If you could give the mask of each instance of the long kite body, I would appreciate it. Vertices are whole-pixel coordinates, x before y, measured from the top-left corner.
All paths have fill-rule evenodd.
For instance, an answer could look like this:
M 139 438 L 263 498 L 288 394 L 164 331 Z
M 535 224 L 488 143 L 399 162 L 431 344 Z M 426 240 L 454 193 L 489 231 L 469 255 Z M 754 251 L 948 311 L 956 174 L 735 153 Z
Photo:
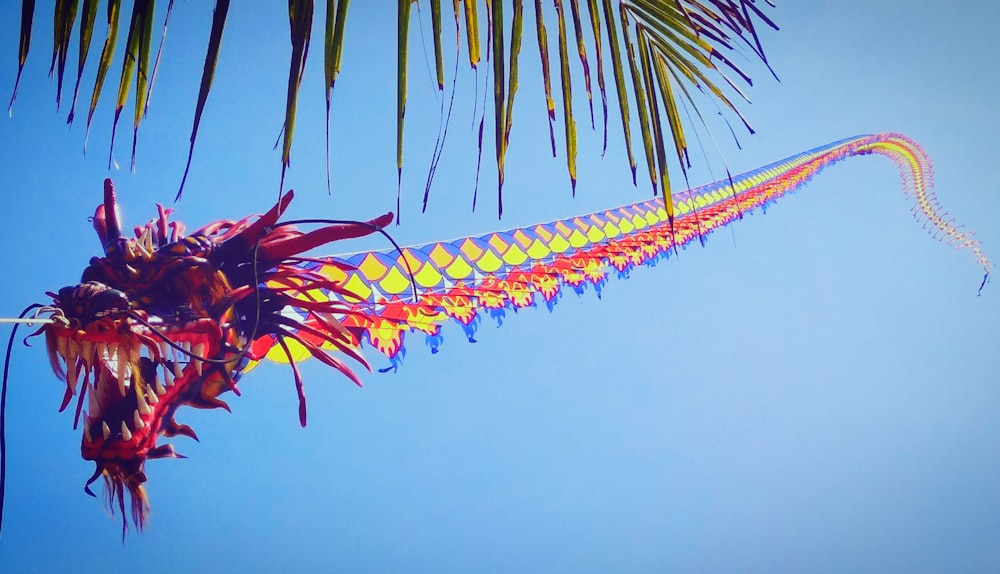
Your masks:
M 336 297 L 351 305 L 354 312 L 342 320 L 347 329 L 399 366 L 406 332 L 423 332 L 433 352 L 439 345 L 441 325 L 451 320 L 460 324 L 471 341 L 483 313 L 502 319 L 505 310 L 524 308 L 543 302 L 551 309 L 564 287 L 580 291 L 588 284 L 600 289 L 610 274 L 625 278 L 634 266 L 653 263 L 760 207 L 764 207 L 801 186 L 826 166 L 852 156 L 879 153 L 892 159 L 899 168 L 906 192 L 916 199 L 914 213 L 942 234 L 943 239 L 972 249 L 987 276 L 991 265 L 972 236 L 944 220 L 932 190 L 932 167 L 926 152 L 912 140 L 894 133 L 851 138 L 819 147 L 746 173 L 673 195 L 678 215 L 671 226 L 661 200 L 655 199 L 568 219 L 404 249 L 399 252 L 365 252 L 303 266 L 346 288 L 352 295 L 343 297 L 331 292 L 313 293 L 320 298 Z M 283 363 L 288 360 L 283 349 L 274 348 L 273 340 L 265 337 L 254 343 L 257 357 L 271 347 L 266 357 Z M 295 360 L 310 356 L 306 348 L 294 348 Z M 307 314 L 299 317 L 305 324 L 320 328 Z
M 915 200 L 915 213 L 945 239 L 972 250 L 988 277 L 991 264 L 971 235 L 943 219 L 931 188 L 931 165 L 925 152 L 911 140 L 891 133 L 852 138 L 820 147 L 741 175 L 674 195 L 677 215 L 672 222 L 658 199 L 564 220 L 388 252 L 366 252 L 343 257 L 312 258 L 302 253 L 334 241 L 379 231 L 392 221 L 390 213 L 367 223 L 279 220 L 292 197 L 290 192 L 264 216 L 212 223 L 187 235 L 162 206 L 155 220 L 135 229 L 135 238 L 125 238 L 112 183 L 105 181 L 105 198 L 93 217 L 105 256 L 92 258 L 79 283 L 50 294 L 54 303 L 34 309 L 52 320 L 43 329 L 53 370 L 67 384 L 60 409 L 73 406 L 75 425 L 82 429 L 82 456 L 97 463 L 89 484 L 103 477 L 110 502 L 141 529 L 149 507 L 144 490 L 146 459 L 178 456 L 161 438 L 196 433 L 173 418 L 179 407 L 227 408 L 219 396 L 230 390 L 239 395 L 239 377 L 263 358 L 292 364 L 302 425 L 307 421 L 303 384 L 295 363 L 312 356 L 359 382 L 343 360 L 346 356 L 366 366 L 360 350 L 370 346 L 398 367 L 406 333 L 420 331 L 436 351 L 443 324 L 454 320 L 471 340 L 483 313 L 502 318 L 503 312 L 544 303 L 551 307 L 564 289 L 600 288 L 610 275 L 625 277 L 635 265 L 650 264 L 802 186 L 821 169 L 846 157 L 876 153 L 887 156 L 899 166 L 905 189 Z M 306 233 L 293 225 L 324 224 Z

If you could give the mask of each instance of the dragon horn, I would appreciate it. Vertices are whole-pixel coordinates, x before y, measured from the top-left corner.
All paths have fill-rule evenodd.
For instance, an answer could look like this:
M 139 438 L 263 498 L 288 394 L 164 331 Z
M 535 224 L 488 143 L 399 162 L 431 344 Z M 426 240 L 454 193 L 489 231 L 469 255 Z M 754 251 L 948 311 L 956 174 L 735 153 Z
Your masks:
M 118 207 L 114 185 L 110 178 L 106 178 L 104 182 L 104 202 L 97 207 L 93 220 L 93 225 L 106 252 L 113 241 L 121 237 L 121 230 L 122 218 Z
M 330 225 L 301 235 L 286 237 L 261 245 L 260 252 L 262 259 L 266 261 L 280 261 L 319 246 L 336 241 L 365 236 L 380 230 L 391 224 L 394 215 L 389 212 L 367 222 L 350 223 Z

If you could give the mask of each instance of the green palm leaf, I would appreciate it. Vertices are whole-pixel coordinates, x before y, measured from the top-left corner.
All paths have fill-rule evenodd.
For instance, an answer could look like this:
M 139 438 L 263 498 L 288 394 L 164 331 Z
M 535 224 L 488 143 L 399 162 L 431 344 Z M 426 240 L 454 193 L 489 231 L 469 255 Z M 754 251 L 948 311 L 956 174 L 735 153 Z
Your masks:
M 575 191 L 577 146 L 566 8 L 568 4 L 593 130 L 595 126 L 592 87 L 595 75 L 603 110 L 603 155 L 607 145 L 608 116 L 604 50 L 607 45 L 629 165 L 635 185 L 637 167 L 632 148 L 632 109 L 636 112 L 652 193 L 662 190 L 666 211 L 673 217 L 668 165 L 677 161 L 685 177 L 688 166 L 687 132 L 678 107 L 694 108 L 694 117 L 703 122 L 694 94 L 700 94 L 698 101 L 712 101 L 736 116 L 750 129 L 736 102 L 745 99 L 740 87 L 752 83 L 749 74 L 733 63 L 732 52 L 747 49 L 769 67 L 756 28 L 759 23 L 777 29 L 761 7 L 774 5 L 768 0 L 617 0 L 617 15 L 613 0 L 554 0 L 566 164 L 571 186 Z M 523 0 L 484 0 L 487 19 L 484 38 L 480 25 L 479 0 L 451 0 L 458 34 L 464 33 L 470 66 L 476 70 L 482 58 L 481 45 L 487 43 L 486 59 L 492 58 L 494 133 L 498 198 L 502 215 L 502 189 L 518 79 L 520 50 L 524 27 Z M 134 80 L 136 96 L 133 132 L 133 163 L 139 128 L 149 102 L 153 76 L 160 57 L 150 74 L 149 59 L 153 36 L 154 0 L 133 0 L 125 54 L 115 106 L 115 128 Z M 281 154 L 281 182 L 290 165 L 297 104 L 313 26 L 314 0 L 289 0 L 288 24 L 292 43 Z M 326 0 L 324 24 L 324 77 L 327 113 L 327 182 L 330 189 L 329 122 L 332 89 L 340 70 L 345 38 L 350 31 L 347 0 Z M 188 157 L 178 196 L 189 171 L 200 122 L 218 63 L 229 0 L 217 0 L 195 110 Z M 398 0 L 397 39 L 397 168 L 400 193 L 402 184 L 409 30 L 413 0 Z M 52 0 L 54 38 L 50 70 L 57 73 L 56 102 L 60 103 L 62 81 L 79 0 Z M 541 0 L 535 0 L 535 27 L 553 155 L 557 153 L 553 124 L 556 119 L 556 101 L 552 95 L 548 40 Z M 95 75 L 88 120 L 88 132 L 116 46 L 121 0 L 106 0 L 108 32 Z M 68 122 L 72 119 L 94 29 L 99 0 L 84 0 L 81 11 L 77 80 Z M 18 55 L 18 73 L 9 105 L 13 108 L 20 77 L 30 46 L 35 0 L 22 0 Z M 437 86 L 443 91 L 446 75 L 442 58 L 442 0 L 430 0 Z M 585 2 L 596 68 L 591 70 L 581 8 Z M 510 29 L 510 42 L 505 44 L 504 31 Z M 167 30 L 165 18 L 160 45 Z

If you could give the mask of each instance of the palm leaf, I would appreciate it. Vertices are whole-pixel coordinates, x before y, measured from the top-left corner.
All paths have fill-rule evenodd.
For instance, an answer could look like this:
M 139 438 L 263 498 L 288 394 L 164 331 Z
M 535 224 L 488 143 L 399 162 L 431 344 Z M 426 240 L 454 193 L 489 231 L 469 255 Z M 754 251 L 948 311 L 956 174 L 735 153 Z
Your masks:
M 22 0 L 21 24 L 19 30 L 18 70 L 8 109 L 9 115 L 12 115 L 13 104 L 16 98 L 20 80 L 30 47 L 30 43 L 35 2 L 35 0 Z
M 750 75 L 733 61 L 732 52 L 748 51 L 770 69 L 756 26 L 777 27 L 766 14 L 763 6 L 774 7 L 770 0 L 617 0 L 617 15 L 613 0 L 555 0 L 553 9 L 558 27 L 557 47 L 566 163 L 573 191 L 576 184 L 577 133 L 573 111 L 573 71 L 570 64 L 566 9 L 568 5 L 590 113 L 592 129 L 596 129 L 593 108 L 592 71 L 601 94 L 603 122 L 602 156 L 607 148 L 608 114 L 604 48 L 608 48 L 627 160 L 635 185 L 637 167 L 633 152 L 632 125 L 634 109 L 653 193 L 663 192 L 665 210 L 673 217 L 668 166 L 676 160 L 685 176 L 688 167 L 687 134 L 693 117 L 704 124 L 692 92 L 735 115 L 753 132 L 736 102 L 745 99 L 741 87 L 752 84 Z M 458 35 L 463 35 L 470 66 L 478 70 L 483 40 L 492 63 L 494 137 L 499 211 L 502 215 L 502 191 L 518 79 L 520 48 L 524 29 L 523 0 L 483 0 L 487 17 L 485 39 L 480 31 L 479 0 L 451 0 Z M 133 165 L 138 131 L 147 108 L 173 2 L 167 8 L 156 61 L 151 74 L 148 67 L 153 35 L 154 0 L 133 0 L 111 139 L 112 154 L 117 123 L 134 80 L 136 95 L 133 129 Z M 289 26 L 292 43 L 280 158 L 282 187 L 290 163 L 297 105 L 313 24 L 314 0 L 289 0 Z M 329 156 L 331 93 L 338 74 L 348 31 L 348 0 L 326 0 L 324 24 L 324 62 L 327 117 L 327 186 L 331 188 Z M 397 212 L 401 195 L 408 60 L 408 34 L 412 4 L 417 0 L 399 0 L 397 7 Z M 196 104 L 188 157 L 178 194 L 179 199 L 189 171 L 198 130 L 219 58 L 229 0 L 217 0 Z M 62 81 L 79 0 L 52 0 L 53 48 L 50 72 L 57 73 L 57 106 L 61 100 Z M 535 0 L 535 31 L 540 58 L 545 107 L 553 156 L 557 154 L 553 123 L 557 120 L 542 0 Z M 107 0 L 107 35 L 96 72 L 87 123 L 89 129 L 115 49 L 122 1 Z M 99 0 L 82 1 L 76 86 L 68 122 L 72 120 L 95 26 Z M 35 0 L 22 0 L 18 55 L 18 73 L 10 101 L 11 110 L 30 46 Z M 442 0 L 430 0 L 437 86 L 442 92 L 446 79 L 442 41 Z M 597 70 L 591 70 L 581 8 L 585 1 Z M 679 101 L 696 112 L 682 121 Z M 510 28 L 510 43 L 505 44 L 504 31 Z M 432 172 L 441 151 L 435 151 Z
M 480 51 L 477 0 L 463 0 L 466 26 L 466 35 L 468 43 L 468 51 L 471 67 L 476 69 L 481 57 Z
M 136 76 L 136 100 L 134 108 L 133 140 L 130 167 L 135 169 L 135 157 L 139 126 L 144 116 L 149 94 L 147 87 L 152 84 L 152 74 L 150 70 L 149 63 L 152 40 L 152 34 L 154 10 L 154 2 L 151 0 L 142 13 L 139 25 L 136 56 L 139 66 Z
M 286 108 L 283 143 L 281 157 L 282 169 L 279 190 L 283 190 L 284 179 L 291 160 L 291 148 L 294 135 L 294 130 L 297 107 L 297 98 L 307 59 L 312 26 L 314 7 L 314 0 L 289 0 L 289 22 L 292 50 L 287 87 Z
M 622 28 L 633 88 L 633 93 L 636 99 L 640 129 L 650 182 L 655 196 L 657 189 L 657 168 L 653 153 L 653 137 L 649 117 L 649 105 L 647 104 L 646 89 L 635 58 L 635 49 L 631 40 L 628 26 L 623 24 Z M 627 22 L 627 14 L 622 6 L 620 12 L 621 22 Z M 633 178 L 635 184 L 635 164 L 632 160 Z M 628 133 L 627 123 L 625 123 L 626 138 Z
M 615 81 L 627 156 L 631 171 L 633 185 L 636 185 L 636 165 L 632 148 L 630 128 L 630 118 L 627 94 L 621 57 L 621 51 L 618 36 L 618 27 L 615 22 L 613 10 L 611 6 L 611 0 L 603 0 L 603 6 L 607 36 L 612 58 L 612 68 Z M 626 46 L 631 49 L 631 42 L 626 38 Z M 636 96 L 639 97 L 639 92 L 635 91 Z M 622 30 L 627 33 L 627 27 Z M 640 125 L 649 125 L 645 122 Z
M 585 90 L 587 95 L 591 124 L 591 128 L 594 129 L 593 99 L 591 83 L 591 78 L 589 62 L 587 56 L 580 15 L 579 2 L 570 2 L 571 12 L 573 19 L 575 36 L 577 43 L 577 49 L 583 71 L 585 84 Z
M 601 22 L 597 4 L 597 0 L 587 0 L 588 12 L 590 17 L 592 32 L 596 55 L 598 86 L 601 94 L 603 118 L 603 130 L 602 159 L 607 151 L 607 123 L 608 119 L 607 98 L 606 88 L 604 76 L 603 53 L 601 38 Z
M 84 0 L 83 5 L 80 27 L 79 48 L 77 77 L 74 89 L 70 112 L 67 118 L 67 123 L 72 123 L 74 118 L 76 104 L 83 73 L 88 56 L 97 14 L 98 0 Z
M 397 191 L 396 220 L 397 226 L 400 222 L 400 211 L 403 157 L 403 133 L 406 102 L 407 76 L 408 37 L 411 0 L 399 0 L 399 7 L 397 21 L 397 126 Z
M 111 64 L 117 38 L 120 9 L 120 0 L 108 0 L 107 7 L 107 16 L 108 32 L 101 55 L 97 74 L 89 108 L 84 146 L 85 150 L 91 124 L 100 96 L 106 76 Z
M 349 0 L 327 0 L 325 48 L 325 60 L 324 65 L 326 92 L 326 169 L 328 193 L 331 193 L 330 138 L 330 122 L 331 94 L 340 70 L 343 49 L 346 18 Z M 438 4 L 441 0 L 435 0 Z
M 495 139 L 497 170 L 499 215 L 503 215 L 502 192 L 504 176 L 505 140 L 504 134 L 506 127 L 505 112 L 505 88 L 504 84 L 505 74 L 503 27 L 503 0 L 493 0 L 491 8 L 491 22 L 496 22 L 497 29 L 491 31 L 493 49 L 495 134 Z M 512 57 L 516 54 L 512 51 Z
M 189 141 L 189 150 L 185 167 L 179 188 L 175 198 L 175 202 L 181 198 L 190 167 L 201 119 L 213 81 L 221 47 L 222 38 L 229 7 L 230 0 L 217 0 L 213 14 L 213 18 L 208 45 L 207 54 L 204 63 L 191 134 Z
M 53 54 L 49 73 L 51 77 L 53 69 L 57 69 L 57 85 L 56 102 L 58 110 L 60 104 L 65 67 L 74 23 L 78 6 L 77 0 L 57 0 L 54 15 Z
M 137 99 L 136 106 L 137 112 L 135 125 L 136 133 L 141 115 L 141 104 L 139 97 L 144 101 L 145 95 L 144 90 L 146 79 L 146 73 L 148 66 L 149 41 L 151 30 L 153 9 L 155 0 L 135 0 L 133 7 L 120 80 L 112 130 L 108 164 L 109 169 L 114 161 L 113 156 L 114 144 L 117 127 L 122 111 L 128 99 L 128 91 L 134 74 L 136 70 L 136 62 L 140 63 L 137 82 Z
M 156 56 L 149 79 L 145 100 L 142 110 L 142 116 L 145 117 L 148 112 L 153 87 L 159 67 L 166 39 L 168 25 L 174 4 L 174 0 L 169 0 L 163 25 L 159 45 Z
M 536 33 L 540 56 L 546 106 L 552 155 L 556 157 L 556 147 L 553 124 L 555 120 L 555 103 L 552 97 L 551 82 L 551 76 L 548 52 L 547 34 L 544 22 L 541 0 L 535 0 Z
M 572 192 L 575 196 L 576 180 L 576 162 L 577 148 L 576 127 L 572 109 L 572 82 L 569 64 L 564 10 L 562 0 L 555 0 L 558 23 L 558 41 L 560 61 L 561 82 L 563 97 L 564 129 L 567 157 L 567 167 L 571 182 Z

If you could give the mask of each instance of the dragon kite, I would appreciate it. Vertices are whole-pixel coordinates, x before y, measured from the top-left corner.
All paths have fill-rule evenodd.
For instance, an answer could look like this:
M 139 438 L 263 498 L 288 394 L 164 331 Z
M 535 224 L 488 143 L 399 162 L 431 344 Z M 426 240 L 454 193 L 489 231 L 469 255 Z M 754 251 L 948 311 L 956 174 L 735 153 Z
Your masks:
M 504 312 L 544 303 L 550 309 L 564 290 L 600 289 L 610 276 L 626 277 L 633 267 L 652 263 L 802 186 L 824 167 L 851 156 L 881 154 L 898 164 L 906 192 L 915 200 L 914 212 L 947 240 L 972 251 L 988 277 L 991 264 L 972 235 L 944 219 L 933 192 L 930 160 L 920 145 L 897 133 L 854 137 L 808 151 L 741 175 L 673 195 L 677 214 L 672 219 L 658 199 L 548 223 L 392 251 L 370 251 L 343 257 L 311 257 L 305 252 L 336 241 L 380 231 L 393 220 L 389 213 L 368 222 L 280 221 L 293 195 L 290 191 L 265 215 L 212 223 L 188 234 L 161 205 L 156 218 L 126 237 L 112 181 L 105 180 L 104 200 L 92 218 L 105 255 L 92 258 L 78 284 L 50 293 L 52 304 L 31 306 L 25 313 L 48 322 L 41 328 L 53 371 L 66 385 L 59 410 L 72 408 L 74 427 L 82 429 L 82 456 L 97 466 L 86 487 L 102 478 L 110 505 L 121 511 L 124 533 L 130 520 L 141 530 L 148 513 L 145 467 L 147 460 L 179 456 L 163 438 L 197 435 L 193 429 L 174 420 L 181 406 L 229 409 L 220 397 L 228 391 L 240 395 L 240 378 L 264 358 L 290 364 L 298 394 L 300 424 L 306 426 L 306 402 L 297 363 L 312 356 L 361 384 L 345 359 L 369 368 L 360 350 L 367 346 L 388 359 L 386 370 L 399 368 L 406 338 L 414 331 L 423 333 L 436 353 L 444 323 L 457 322 L 471 341 L 484 313 L 502 320 Z M 307 233 L 296 226 L 322 225 Z

